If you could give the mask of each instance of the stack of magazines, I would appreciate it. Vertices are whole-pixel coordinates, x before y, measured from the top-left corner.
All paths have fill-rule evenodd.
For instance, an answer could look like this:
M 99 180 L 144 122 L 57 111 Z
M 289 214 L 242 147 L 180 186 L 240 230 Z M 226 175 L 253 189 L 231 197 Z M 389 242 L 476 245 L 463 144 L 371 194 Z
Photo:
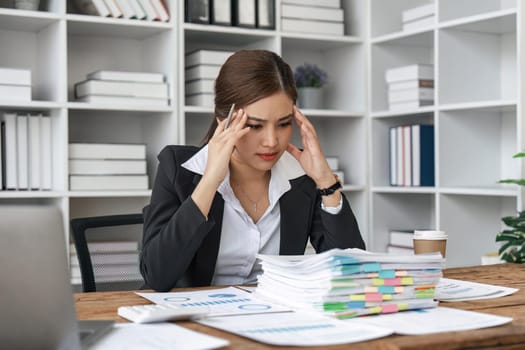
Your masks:
M 436 286 L 442 276 L 444 261 L 440 253 L 409 256 L 367 252 L 359 249 L 334 249 L 317 255 L 285 256 L 257 255 L 262 265 L 263 272 L 259 277 L 255 293 L 259 297 L 297 309 L 318 311 L 326 315 L 342 319 L 366 315 L 397 312 L 407 310 L 430 308 L 436 307 L 438 303 L 434 298 Z

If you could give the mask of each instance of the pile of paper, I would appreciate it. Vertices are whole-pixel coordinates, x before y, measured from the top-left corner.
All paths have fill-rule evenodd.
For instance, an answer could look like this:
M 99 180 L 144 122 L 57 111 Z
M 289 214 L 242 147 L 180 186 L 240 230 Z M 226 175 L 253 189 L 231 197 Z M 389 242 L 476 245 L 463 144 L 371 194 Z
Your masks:
M 359 249 L 335 249 L 317 255 L 287 256 L 258 255 L 262 265 L 263 272 L 259 277 L 255 295 L 297 309 L 313 310 L 342 319 L 371 314 L 392 313 L 400 311 L 436 307 L 438 302 L 434 300 L 435 288 L 441 276 L 444 261 L 439 253 L 409 256 L 367 252 Z

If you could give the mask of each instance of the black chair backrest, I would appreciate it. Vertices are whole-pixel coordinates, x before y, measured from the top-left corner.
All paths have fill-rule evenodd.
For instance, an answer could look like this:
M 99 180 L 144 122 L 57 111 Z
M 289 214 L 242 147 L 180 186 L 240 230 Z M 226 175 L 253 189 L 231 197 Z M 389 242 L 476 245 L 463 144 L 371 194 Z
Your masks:
M 75 248 L 77 253 L 81 275 L 82 285 L 83 292 L 93 292 L 97 291 L 94 271 L 90 253 L 86 237 L 86 230 L 96 228 L 143 224 L 143 214 L 123 214 L 121 215 L 98 216 L 94 217 L 76 218 L 71 220 L 71 225 Z

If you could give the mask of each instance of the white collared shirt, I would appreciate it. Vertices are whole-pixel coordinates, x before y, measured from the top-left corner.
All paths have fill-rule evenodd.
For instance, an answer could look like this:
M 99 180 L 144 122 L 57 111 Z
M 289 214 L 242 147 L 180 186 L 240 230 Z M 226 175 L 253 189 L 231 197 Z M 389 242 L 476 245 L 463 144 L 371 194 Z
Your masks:
M 256 261 L 256 254 L 267 254 L 278 255 L 280 248 L 280 211 L 279 200 L 282 195 L 291 189 L 290 180 L 305 175 L 304 171 L 296 159 L 289 152 L 284 152 L 272 169 L 269 187 L 269 206 L 256 224 L 246 212 L 235 195 L 230 184 L 229 172 L 217 189 L 224 199 L 224 209 L 219 252 L 211 285 L 233 285 L 255 283 L 257 275 L 261 273 L 261 266 Z M 207 145 L 181 166 L 198 174 L 203 174 L 206 166 L 208 155 L 208 147 Z M 337 208 L 322 208 L 334 214 L 338 213 L 342 205 Z

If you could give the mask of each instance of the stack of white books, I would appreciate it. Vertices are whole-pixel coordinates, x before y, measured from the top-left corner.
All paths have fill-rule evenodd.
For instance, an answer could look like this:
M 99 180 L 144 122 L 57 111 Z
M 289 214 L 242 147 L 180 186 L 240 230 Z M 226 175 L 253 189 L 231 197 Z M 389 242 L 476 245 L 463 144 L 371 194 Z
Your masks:
M 398 230 L 391 230 L 389 233 L 389 243 L 387 246 L 387 252 L 390 253 L 404 255 L 413 255 L 414 253 L 413 235 L 413 231 Z
M 2 190 L 50 190 L 52 186 L 52 131 L 51 120 L 50 116 L 10 113 L 5 113 L 1 116 L 0 149 L 0 182 Z
M 167 22 L 170 18 L 168 10 L 162 0 L 75 0 L 75 4 L 79 12 L 84 14 L 97 16 L 143 20 Z
M 14 101 L 21 101 L 26 102 L 31 101 L 31 71 L 27 69 L 22 69 L 4 68 L 0 67 L 0 100 L 9 102 Z
M 435 24 L 435 10 L 436 6 L 434 3 L 431 3 L 423 5 L 403 11 L 402 14 L 403 31 L 408 31 L 422 29 L 430 27 Z
M 219 73 L 221 67 L 230 55 L 234 54 L 232 51 L 206 50 L 201 49 L 186 54 L 185 59 L 185 101 L 186 105 L 205 106 L 214 106 L 214 88 L 215 80 Z
M 345 34 L 344 21 L 344 10 L 341 6 L 340 0 L 281 0 L 281 21 L 282 31 L 287 32 L 294 32 L 312 34 L 337 35 L 341 36 Z
M 342 319 L 373 314 L 390 313 L 414 309 L 435 308 L 438 303 L 434 300 L 435 288 L 442 276 L 442 270 L 444 261 L 440 253 L 407 256 L 384 253 L 373 253 L 357 249 L 334 249 L 316 255 L 282 256 L 258 255 L 262 265 L 263 273 L 259 276 L 255 296 L 285 305 L 294 309 L 316 311 L 325 315 Z
M 88 249 L 90 254 L 95 280 L 97 282 L 115 282 L 138 281 L 142 280 L 139 268 L 139 259 L 138 242 L 134 241 L 105 241 L 103 242 L 88 242 Z M 72 285 L 81 283 L 81 272 L 78 258 L 74 244 L 70 244 L 71 281 Z
M 146 166 L 146 145 L 142 144 L 109 144 L 87 143 L 71 143 L 69 146 L 69 168 L 70 190 L 75 191 L 84 191 L 97 190 L 101 191 L 122 190 L 148 190 L 148 178 Z
M 388 87 L 388 104 L 390 110 L 405 110 L 414 109 L 428 105 L 433 105 L 434 101 L 434 66 L 430 64 L 414 64 L 393 68 L 386 70 L 385 77 Z
M 77 83 L 74 88 L 75 97 L 77 101 L 98 104 L 103 104 L 131 106 L 169 106 L 169 90 L 168 85 L 165 81 L 165 76 L 160 73 L 132 72 L 101 70 L 87 74 L 87 80 Z

